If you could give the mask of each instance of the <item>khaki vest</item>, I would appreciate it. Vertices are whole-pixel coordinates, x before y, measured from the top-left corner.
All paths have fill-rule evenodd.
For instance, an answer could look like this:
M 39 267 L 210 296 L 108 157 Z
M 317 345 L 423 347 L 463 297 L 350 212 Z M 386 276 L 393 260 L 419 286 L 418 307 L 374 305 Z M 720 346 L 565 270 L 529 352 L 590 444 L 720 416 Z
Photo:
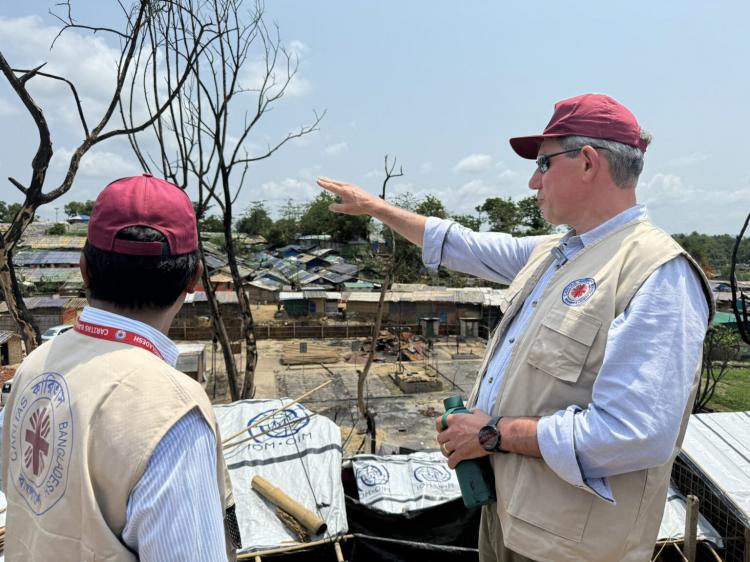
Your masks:
M 231 494 L 217 425 L 211 405 L 201 386 L 148 351 L 122 343 L 90 338 L 71 330 L 37 349 L 26 359 L 15 376 L 13 388 L 6 410 L 3 432 L 2 480 L 8 503 L 5 551 L 6 560 L 31 561 L 44 560 L 133 562 L 138 558 L 120 539 L 126 520 L 127 502 L 131 491 L 141 477 L 156 446 L 175 423 L 196 406 L 213 429 L 217 443 L 217 482 L 205 484 L 217 486 L 225 508 Z
M 646 221 L 636 221 L 616 230 L 583 250 L 556 271 L 538 301 L 525 333 L 513 351 L 492 414 L 508 416 L 547 416 L 574 404 L 584 408 L 591 402 L 593 385 L 602 363 L 610 324 L 627 306 L 640 287 L 659 266 L 680 255 L 687 257 L 702 281 L 712 316 L 714 307 L 708 282 L 700 268 L 672 238 Z M 559 478 L 541 459 L 515 454 L 497 454 L 490 456 L 496 477 L 497 507 L 506 547 L 540 562 L 644 562 L 651 559 L 664 507 L 672 463 L 682 441 L 697 387 L 701 364 L 699 360 L 681 427 L 670 460 L 660 466 L 608 478 L 616 501 L 614 506 L 586 489 L 580 489 Z M 554 236 L 541 241 L 509 288 L 504 316 L 492 339 L 469 403 L 474 405 L 491 353 L 543 273 L 553 261 L 550 250 L 559 244 L 560 236 Z

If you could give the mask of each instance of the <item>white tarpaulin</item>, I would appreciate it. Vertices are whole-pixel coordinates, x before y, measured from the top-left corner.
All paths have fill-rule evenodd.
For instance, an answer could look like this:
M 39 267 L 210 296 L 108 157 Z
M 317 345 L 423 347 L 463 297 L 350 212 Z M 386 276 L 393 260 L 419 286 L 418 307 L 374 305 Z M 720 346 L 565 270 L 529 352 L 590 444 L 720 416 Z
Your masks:
M 686 518 L 686 497 L 680 493 L 670 484 L 667 497 L 665 509 L 657 540 L 662 541 L 672 540 L 679 541 L 684 539 L 685 524 Z M 697 541 L 709 541 L 719 548 L 723 548 L 723 542 L 719 534 L 703 516 L 699 513 L 697 536 Z
M 461 494 L 455 471 L 448 468 L 447 461 L 440 452 L 418 452 L 407 455 L 378 456 L 374 455 L 357 455 L 351 459 L 357 484 L 360 502 L 376 509 L 390 513 L 403 513 L 433 506 L 455 499 Z
M 326 417 L 313 414 L 297 403 L 242 434 L 235 441 L 249 437 L 253 438 L 238 447 L 223 450 L 232 482 L 238 520 L 244 551 L 271 548 L 288 544 L 297 539 L 277 517 L 273 508 L 250 487 L 253 475 L 260 475 L 298 502 L 320 516 L 327 524 L 326 536 L 347 532 L 344 492 L 341 481 L 341 439 L 339 427 Z M 214 408 L 223 436 L 227 437 L 253 424 L 291 400 L 287 399 L 247 400 Z
M 728 412 L 724 413 L 698 414 L 690 417 L 680 456 L 699 471 L 702 477 L 708 480 L 726 500 L 730 508 L 745 526 L 750 527 L 750 412 Z

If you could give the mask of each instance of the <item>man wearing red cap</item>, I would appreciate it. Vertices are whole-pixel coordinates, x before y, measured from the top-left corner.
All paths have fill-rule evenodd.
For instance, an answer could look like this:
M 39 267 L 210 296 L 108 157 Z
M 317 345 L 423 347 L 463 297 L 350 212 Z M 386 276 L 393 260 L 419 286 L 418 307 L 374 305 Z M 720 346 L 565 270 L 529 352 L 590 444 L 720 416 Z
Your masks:
M 469 401 L 473 413 L 448 416 L 445 431 L 437 419 L 438 440 L 451 468 L 464 459 L 489 456 L 494 470 L 497 502 L 483 507 L 479 541 L 480 560 L 510 562 L 644 562 L 650 560 L 662 516 L 672 463 L 682 440 L 699 379 L 703 338 L 714 308 L 708 282 L 694 260 L 667 235 L 649 222 L 644 207 L 636 203 L 635 189 L 650 138 L 627 108 L 609 96 L 589 93 L 559 102 L 543 134 L 511 139 L 511 146 L 521 157 L 537 161 L 529 185 L 547 222 L 572 227 L 563 235 L 517 238 L 501 233 L 472 232 L 451 221 L 422 217 L 392 206 L 349 184 L 320 178 L 319 184 L 342 198 L 331 210 L 352 214 L 371 214 L 423 248 L 424 265 L 435 270 L 441 265 L 508 285 L 502 320 L 492 336 Z
M 89 304 L 73 329 L 34 350 L 19 367 L 6 410 L 3 432 L 2 487 L 8 499 L 5 560 L 226 561 L 235 548 L 226 535 L 223 521 L 232 521 L 231 488 L 223 458 L 218 428 L 209 399 L 199 384 L 173 368 L 179 351 L 166 335 L 188 292 L 193 290 L 201 275 L 195 214 L 189 198 L 179 187 L 147 175 L 116 180 L 105 188 L 95 202 L 80 265 Z

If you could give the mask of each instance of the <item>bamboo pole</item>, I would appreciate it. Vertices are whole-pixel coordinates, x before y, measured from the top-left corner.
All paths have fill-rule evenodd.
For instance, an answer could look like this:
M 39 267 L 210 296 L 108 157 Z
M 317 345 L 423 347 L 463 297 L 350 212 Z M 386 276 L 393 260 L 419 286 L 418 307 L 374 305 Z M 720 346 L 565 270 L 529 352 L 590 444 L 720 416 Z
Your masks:
M 255 475 L 251 482 L 251 486 L 254 490 L 297 520 L 311 535 L 318 535 L 325 532 L 327 525 L 324 520 L 289 496 L 279 488 L 275 486 L 261 476 Z
M 335 552 L 336 554 L 337 562 L 345 562 L 345 561 L 340 545 L 337 541 L 334 545 Z
M 222 445 L 226 447 L 230 441 L 244 434 L 244 433 L 257 426 L 284 410 L 296 404 L 302 400 L 333 382 L 333 380 L 329 380 L 305 393 L 288 404 L 282 406 L 258 420 L 251 425 L 246 427 L 222 441 Z
M 223 450 L 238 446 L 274 431 L 297 423 L 303 419 L 310 419 L 308 418 L 300 418 L 296 419 L 288 419 L 283 423 L 255 433 L 244 439 L 227 444 L 222 447 Z M 316 412 L 311 412 L 310 417 L 317 415 L 320 415 Z
M 250 560 L 256 557 L 266 556 L 283 553 L 307 549 L 311 547 L 334 542 L 333 543 L 335 544 L 341 541 L 350 540 L 355 536 L 351 534 L 329 538 L 302 544 L 296 544 L 285 547 L 281 547 L 248 553 L 239 554 L 237 557 L 238 560 Z

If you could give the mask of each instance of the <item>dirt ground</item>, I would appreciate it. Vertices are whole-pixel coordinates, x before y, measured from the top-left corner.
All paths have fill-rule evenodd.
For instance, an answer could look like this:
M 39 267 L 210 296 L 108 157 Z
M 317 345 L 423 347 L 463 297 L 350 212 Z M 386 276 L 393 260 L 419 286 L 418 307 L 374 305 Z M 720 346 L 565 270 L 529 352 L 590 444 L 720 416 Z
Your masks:
M 378 452 L 389 453 L 410 450 L 436 449 L 434 419 L 443 412 L 442 399 L 455 394 L 468 395 L 473 385 L 485 345 L 483 339 L 460 344 L 458 350 L 460 359 L 452 359 L 457 350 L 455 341 L 436 342 L 431 358 L 423 362 L 396 362 L 391 358 L 384 362 L 374 362 L 366 382 L 367 407 L 375 416 Z M 283 365 L 280 360 L 285 346 L 298 345 L 305 340 L 259 340 L 256 373 L 256 398 L 296 398 L 326 381 L 331 380 L 330 384 L 303 401 L 304 405 L 312 411 L 325 415 L 336 422 L 342 428 L 342 441 L 348 453 L 369 451 L 369 443 L 365 435 L 366 422 L 357 407 L 358 371 L 364 367 L 367 355 L 351 351 L 362 339 L 341 340 L 308 340 L 308 343 L 331 346 L 340 353 L 340 362 L 323 365 Z M 206 362 L 207 372 L 206 391 L 214 403 L 231 402 L 220 350 L 212 358 L 211 345 L 207 344 Z M 394 383 L 394 375 L 399 372 L 422 372 L 426 370 L 436 373 L 443 389 L 437 391 L 411 394 L 405 393 Z M 244 351 L 238 358 L 244 360 Z M 215 365 L 215 377 L 211 372 Z

